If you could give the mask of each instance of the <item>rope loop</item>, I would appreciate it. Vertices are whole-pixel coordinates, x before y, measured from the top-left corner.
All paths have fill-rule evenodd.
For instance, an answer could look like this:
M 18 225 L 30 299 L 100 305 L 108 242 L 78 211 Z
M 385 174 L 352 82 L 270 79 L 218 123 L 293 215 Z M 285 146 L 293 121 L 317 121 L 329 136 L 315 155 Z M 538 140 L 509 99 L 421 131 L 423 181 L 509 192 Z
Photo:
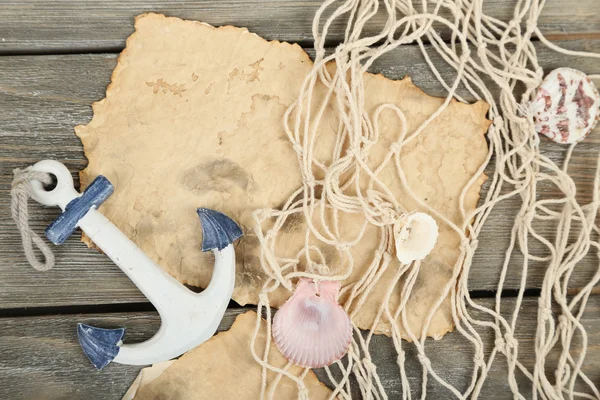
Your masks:
M 298 394 L 298 398 L 302 400 L 308 400 L 309 398 L 309 391 L 307 387 L 305 386 L 303 386 L 299 389 Z
M 559 316 L 558 317 L 558 322 L 559 326 L 566 327 L 568 324 L 568 320 L 566 316 L 565 315 L 561 315 Z
M 406 356 L 404 351 L 400 351 L 398 354 L 397 359 L 397 364 L 399 365 L 403 365 L 405 362 Z
M 496 348 L 502 353 L 504 353 L 506 349 L 506 343 L 504 339 L 500 337 L 498 339 L 497 337 L 494 343 Z
M 395 142 L 390 145 L 390 150 L 395 154 L 399 154 L 401 151 L 403 146 L 399 143 L 397 142 Z
M 11 215 L 16 224 L 21 236 L 23 250 L 30 265 L 37 271 L 49 271 L 55 264 L 55 260 L 53 252 L 50 248 L 37 233 L 32 230 L 29 225 L 28 199 L 32 196 L 32 192 L 31 181 L 38 181 L 47 185 L 52 183 L 52 179 L 50 175 L 46 173 L 31 170 L 31 168 L 27 168 L 23 170 L 17 169 L 13 170 L 14 178 L 11 187 Z M 43 263 L 38 260 L 34 252 L 34 246 L 38 248 L 44 257 Z
M 362 361 L 363 365 L 367 368 L 373 373 L 376 373 L 376 369 L 377 369 L 376 365 L 369 359 L 367 358 L 363 358 Z
M 484 367 L 485 365 L 485 363 L 483 355 L 479 353 L 476 353 L 473 358 L 474 363 L 476 367 Z
M 545 308 L 542 310 L 541 311 L 541 318 L 544 320 L 549 320 L 553 318 L 553 314 L 552 313 L 549 309 Z
M 471 53 L 469 49 L 467 48 L 466 47 L 460 57 L 460 60 L 462 64 L 466 64 L 471 57 Z M 479 53 L 479 50 L 478 51 Z
M 418 358 L 422 365 L 423 365 L 429 369 L 431 368 L 431 362 L 429 358 L 424 354 L 423 353 L 419 353 L 418 356 Z
M 294 142 L 292 146 L 294 151 L 299 155 L 302 155 L 304 149 L 302 145 L 300 143 L 296 142 Z
M 569 365 L 568 364 L 564 364 L 561 368 L 557 368 L 555 371 L 555 376 L 558 382 L 559 381 L 568 381 L 571 374 L 571 370 Z
M 487 49 L 487 44 L 484 42 L 482 42 L 478 44 L 477 49 L 477 55 L 481 58 L 483 58 Z
M 268 296 L 266 292 L 261 292 L 259 295 L 259 302 L 262 304 L 269 304 L 269 301 Z
M 512 348 L 514 349 L 518 347 L 518 342 L 511 334 L 507 333 L 504 336 L 507 348 Z
M 314 188 L 316 185 L 316 181 L 313 175 L 307 175 L 305 178 L 305 184 L 311 188 Z

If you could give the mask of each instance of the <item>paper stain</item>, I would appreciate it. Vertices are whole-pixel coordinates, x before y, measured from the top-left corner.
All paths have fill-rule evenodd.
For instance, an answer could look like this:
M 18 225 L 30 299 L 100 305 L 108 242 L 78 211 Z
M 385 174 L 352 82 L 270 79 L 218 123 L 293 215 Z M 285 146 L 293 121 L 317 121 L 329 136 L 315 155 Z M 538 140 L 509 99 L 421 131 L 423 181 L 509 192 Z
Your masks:
M 207 95 L 211 93 L 214 83 L 215 82 L 211 82 L 206 88 L 204 92 Z
M 229 81 L 236 79 L 244 80 L 248 83 L 255 81 L 260 81 L 259 76 L 260 72 L 265 69 L 259 65 L 265 60 L 262 58 L 249 65 L 251 70 L 248 72 L 244 72 L 244 70 L 239 70 L 238 68 L 234 68 L 229 75 Z
M 212 191 L 225 192 L 229 190 L 233 184 L 237 186 L 244 191 L 248 189 L 251 178 L 247 172 L 238 164 L 231 160 L 227 159 L 218 159 L 198 164 L 196 167 L 183 171 L 181 181 L 183 186 L 190 191 L 200 194 Z
M 305 227 L 304 220 L 304 216 L 299 213 L 295 213 L 288 216 L 284 222 L 281 228 L 282 231 L 288 233 L 293 232 L 297 232 Z
M 181 94 L 186 91 L 183 84 L 169 84 L 162 78 L 161 78 L 154 82 L 146 82 L 147 85 L 153 88 L 153 93 L 156 94 L 160 91 L 164 94 L 170 93 L 174 95 L 177 95 L 181 97 Z

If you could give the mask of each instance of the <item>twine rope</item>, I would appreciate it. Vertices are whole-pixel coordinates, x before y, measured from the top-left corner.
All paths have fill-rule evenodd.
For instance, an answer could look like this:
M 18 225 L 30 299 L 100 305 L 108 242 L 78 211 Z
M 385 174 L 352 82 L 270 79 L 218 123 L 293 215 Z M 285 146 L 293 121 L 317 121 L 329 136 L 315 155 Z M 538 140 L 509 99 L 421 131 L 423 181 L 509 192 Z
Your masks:
M 50 248 L 38 234 L 31 229 L 29 222 L 28 200 L 32 195 L 32 191 L 31 182 L 35 180 L 47 185 L 52 183 L 52 179 L 50 175 L 46 173 L 32 170 L 29 167 L 23 170 L 16 169 L 12 172 L 14 176 L 11 187 L 11 215 L 16 224 L 21 236 L 21 240 L 25 255 L 30 265 L 38 271 L 47 271 L 53 267 L 55 263 L 54 254 Z M 34 251 L 34 245 L 39 249 L 45 259 L 43 263 L 38 260 Z

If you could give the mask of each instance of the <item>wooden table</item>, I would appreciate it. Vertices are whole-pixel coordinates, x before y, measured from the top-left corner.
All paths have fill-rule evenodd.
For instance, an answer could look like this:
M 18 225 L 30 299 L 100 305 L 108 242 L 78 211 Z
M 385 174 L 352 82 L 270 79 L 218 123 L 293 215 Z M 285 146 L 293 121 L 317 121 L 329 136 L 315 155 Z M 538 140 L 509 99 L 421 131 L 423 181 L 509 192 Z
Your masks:
M 24 167 L 42 159 L 52 158 L 64 161 L 74 174 L 87 165 L 80 142 L 73 132 L 73 126 L 86 123 L 92 118 L 91 103 L 102 98 L 119 54 L 133 28 L 133 16 L 150 11 L 214 24 L 244 26 L 266 38 L 296 42 L 307 48 L 311 46 L 310 24 L 320 0 L 187 1 L 163 0 L 2 0 L 0 7 L 0 399 L 120 399 L 137 374 L 140 368 L 115 364 L 96 372 L 80 350 L 76 335 L 76 322 L 83 322 L 105 327 L 127 327 L 130 341 L 148 339 L 161 323 L 154 309 L 121 271 L 104 256 L 88 249 L 74 236 L 64 246 L 56 248 L 57 266 L 51 272 L 37 272 L 28 266 L 20 246 L 20 237 L 10 217 L 9 198 L 12 169 Z M 548 0 L 539 25 L 548 38 L 566 48 L 600 52 L 600 0 Z M 496 209 L 481 237 L 480 248 L 470 274 L 471 295 L 484 305 L 492 304 L 516 204 L 507 202 Z M 464 389 L 471 364 L 472 350 L 459 335 L 452 333 L 429 347 L 434 367 L 452 384 Z M 404 46 L 376 64 L 373 69 L 392 78 L 400 78 L 407 74 L 429 94 L 441 95 L 442 91 L 414 46 Z M 571 171 L 579 186 L 579 199 L 590 200 L 591 178 L 600 148 L 599 128 L 575 150 Z M 600 294 L 591 298 L 583 322 L 589 333 L 590 347 L 584 370 L 593 381 L 600 383 Z M 379 373 L 391 399 L 398 398 L 401 388 L 390 339 L 378 336 L 374 351 Z M 565 57 L 546 49 L 537 42 L 539 59 L 546 72 L 560 66 L 571 66 L 592 74 L 600 74 L 600 61 Z M 544 265 L 534 263 L 530 268 L 525 299 L 521 308 L 522 321 L 535 321 L 537 298 L 544 274 Z M 504 362 L 496 362 L 481 398 L 512 398 L 505 378 Z M 504 311 L 511 312 L 521 277 L 518 255 L 508 276 L 504 292 Z M 524 322 L 517 333 L 520 343 L 520 358 L 526 366 L 532 366 L 534 328 Z M 572 281 L 573 290 L 583 285 L 598 269 L 598 257 L 592 252 L 577 268 Z M 488 0 L 485 7 L 487 12 L 502 20 L 509 21 L 516 0 Z M 39 233 L 55 217 L 56 210 L 33 206 L 32 225 Z M 555 160 L 563 159 L 566 148 L 543 140 L 542 150 Z M 450 392 L 430 382 L 428 392 L 432 399 L 450 398 Z M 243 308 L 231 306 L 219 329 L 227 329 Z M 412 354 L 409 360 L 411 380 L 416 383 L 421 373 Z M 330 45 L 341 38 L 342 30 L 337 28 L 338 35 Z M 520 377 L 524 389 L 528 383 Z

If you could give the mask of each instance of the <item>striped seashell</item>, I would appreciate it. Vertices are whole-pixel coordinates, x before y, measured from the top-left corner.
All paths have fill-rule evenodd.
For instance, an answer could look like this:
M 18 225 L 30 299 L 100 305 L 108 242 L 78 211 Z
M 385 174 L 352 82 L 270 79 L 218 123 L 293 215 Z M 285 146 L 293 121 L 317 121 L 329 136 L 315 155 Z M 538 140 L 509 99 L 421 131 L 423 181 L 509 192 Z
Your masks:
M 537 91 L 532 104 L 532 108 L 536 131 L 548 137 L 558 143 L 569 144 L 581 141 L 592 131 L 598 121 L 599 115 L 600 96 L 594 84 L 583 72 L 570 68 L 559 68 L 550 72 L 544 79 Z
M 343 357 L 349 348 L 352 338 L 352 327 L 350 319 L 346 312 L 337 302 L 341 283 L 332 281 L 320 281 L 316 283 L 311 279 L 301 278 L 292 297 L 276 312 L 273 323 L 273 338 L 278 349 L 288 360 L 303 367 L 316 368 L 328 366 Z

